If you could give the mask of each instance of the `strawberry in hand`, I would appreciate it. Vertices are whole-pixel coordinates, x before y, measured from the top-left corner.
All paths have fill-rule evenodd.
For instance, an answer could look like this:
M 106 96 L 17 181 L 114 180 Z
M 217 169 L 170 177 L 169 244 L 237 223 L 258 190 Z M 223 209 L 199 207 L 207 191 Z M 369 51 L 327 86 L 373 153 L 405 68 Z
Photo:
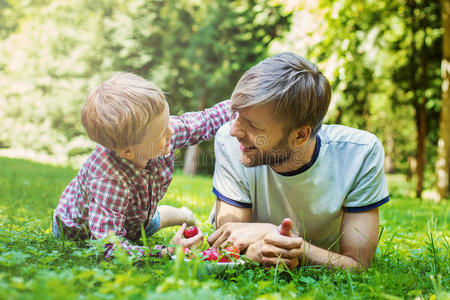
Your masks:
M 188 227 L 185 229 L 183 234 L 185 238 L 191 238 L 197 235 L 198 233 L 198 228 L 194 226 L 190 227 Z

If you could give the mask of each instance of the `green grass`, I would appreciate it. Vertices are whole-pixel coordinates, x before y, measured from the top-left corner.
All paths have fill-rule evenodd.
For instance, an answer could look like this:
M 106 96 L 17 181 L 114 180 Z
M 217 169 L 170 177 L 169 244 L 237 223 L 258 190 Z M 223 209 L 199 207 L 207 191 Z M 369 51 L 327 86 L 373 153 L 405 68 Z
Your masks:
M 382 236 L 372 268 L 362 273 L 356 273 L 339 270 L 329 270 L 319 267 L 309 267 L 299 268 L 291 272 L 273 268 L 267 269 L 251 264 L 218 275 L 208 276 L 197 273 L 196 269 L 179 262 L 152 259 L 136 262 L 125 256 L 120 256 L 109 262 L 102 260 L 100 251 L 82 244 L 54 239 L 50 232 L 51 215 L 61 193 L 76 171 L 72 169 L 45 165 L 22 160 L 0 158 L 0 299 L 240 299 L 289 299 L 293 298 L 316 299 L 450 299 L 450 232 L 448 214 L 448 201 L 437 205 L 431 202 L 403 197 L 402 192 L 408 184 L 396 178 L 392 190 L 393 199 L 381 209 Z M 211 177 L 187 177 L 177 173 L 163 203 L 178 206 L 188 206 L 199 216 L 201 229 L 208 235 L 213 229 L 206 221 L 214 199 L 211 190 Z M 168 228 L 156 234 L 151 243 L 167 243 L 177 228 Z

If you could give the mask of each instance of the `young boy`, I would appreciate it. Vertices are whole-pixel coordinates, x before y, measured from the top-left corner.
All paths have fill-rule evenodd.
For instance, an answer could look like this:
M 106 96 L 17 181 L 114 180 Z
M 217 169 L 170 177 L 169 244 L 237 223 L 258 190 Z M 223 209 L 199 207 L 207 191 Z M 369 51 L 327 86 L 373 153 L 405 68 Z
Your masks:
M 141 236 L 141 225 L 145 228 L 146 236 L 150 236 L 162 227 L 183 224 L 170 243 L 189 248 L 204 241 L 202 233 L 189 239 L 184 239 L 182 235 L 187 223 L 194 223 L 194 217 L 190 209 L 165 206 L 157 207 L 158 202 L 163 198 L 171 181 L 174 168 L 174 149 L 196 144 L 213 137 L 220 126 L 229 120 L 229 101 L 224 101 L 202 112 L 187 113 L 179 117 L 169 115 L 169 107 L 161 90 L 151 82 L 131 73 L 119 73 L 93 90 L 88 97 L 81 112 L 82 123 L 90 139 L 98 143 L 95 149 L 62 194 L 54 214 L 53 234 L 58 237 L 62 235 L 67 238 L 78 239 L 101 239 L 107 237 L 112 233 L 120 238 L 121 246 L 130 254 L 134 253 L 140 256 L 144 254 L 145 247 L 131 244 L 128 240 L 137 241 Z M 115 243 L 107 243 L 105 257 L 111 256 Z M 165 255 L 169 249 L 160 246 L 159 256 Z

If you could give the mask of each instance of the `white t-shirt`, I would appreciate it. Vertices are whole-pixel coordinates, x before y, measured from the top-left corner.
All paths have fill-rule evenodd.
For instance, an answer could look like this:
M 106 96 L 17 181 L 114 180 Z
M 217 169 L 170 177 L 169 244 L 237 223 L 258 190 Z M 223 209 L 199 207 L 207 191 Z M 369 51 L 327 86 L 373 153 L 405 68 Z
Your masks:
M 236 138 L 230 136 L 230 122 L 220 127 L 215 140 L 215 149 L 216 161 L 213 182 L 213 191 L 219 199 L 231 205 L 252 209 L 252 222 L 266 222 L 278 225 L 284 218 L 289 217 L 294 222 L 292 231 L 317 246 L 335 251 L 339 250 L 339 237 L 343 212 L 363 212 L 379 206 L 389 201 L 384 169 L 384 150 L 378 139 L 371 133 L 339 125 L 323 125 L 317 136 L 317 141 L 312 160 L 300 169 L 288 174 L 279 174 L 267 165 L 248 168 L 240 163 L 240 147 Z

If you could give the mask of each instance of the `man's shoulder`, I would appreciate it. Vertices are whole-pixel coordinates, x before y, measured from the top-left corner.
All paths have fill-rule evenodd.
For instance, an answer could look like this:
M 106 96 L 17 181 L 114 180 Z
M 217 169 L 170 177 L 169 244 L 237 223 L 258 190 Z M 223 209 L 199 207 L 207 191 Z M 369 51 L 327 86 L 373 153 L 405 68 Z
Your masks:
M 240 155 L 240 150 L 239 143 L 236 138 L 230 135 L 230 130 L 231 126 L 229 122 L 220 127 L 216 135 L 215 140 L 215 149 L 216 155 L 224 155 L 230 157 L 234 157 L 238 159 Z
M 323 125 L 319 133 L 321 140 L 324 144 L 345 146 L 351 147 L 366 146 L 369 148 L 373 147 L 378 141 L 378 138 L 373 134 L 367 131 L 349 127 L 342 125 Z
M 228 142 L 232 140 L 236 143 L 235 138 L 233 138 L 230 134 L 231 124 L 232 123 L 228 122 L 226 123 L 220 127 L 216 134 L 215 140 L 220 142 L 223 143 Z

